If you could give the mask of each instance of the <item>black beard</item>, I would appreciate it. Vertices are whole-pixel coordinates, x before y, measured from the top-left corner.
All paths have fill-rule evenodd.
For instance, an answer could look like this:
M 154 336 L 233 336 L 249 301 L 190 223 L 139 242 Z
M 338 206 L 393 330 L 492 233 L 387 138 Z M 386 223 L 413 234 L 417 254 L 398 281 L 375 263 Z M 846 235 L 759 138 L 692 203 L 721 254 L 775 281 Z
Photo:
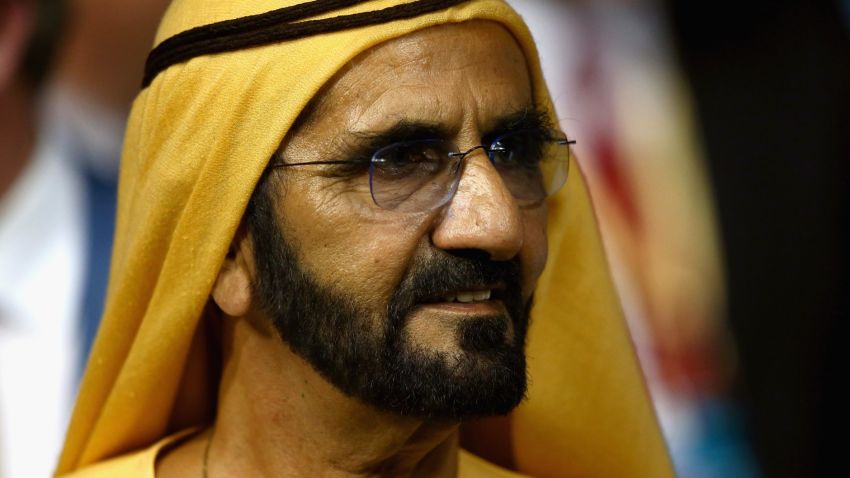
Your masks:
M 369 313 L 360 309 L 354 299 L 321 284 L 301 267 L 294 249 L 283 237 L 270 204 L 254 203 L 250 225 L 258 278 L 253 286 L 262 309 L 266 312 L 283 341 L 327 380 L 344 393 L 380 409 L 418 418 L 458 421 L 478 417 L 507 414 L 524 398 L 527 386 L 524 346 L 531 302 L 522 301 L 518 261 L 496 262 L 473 250 L 454 254 L 432 249 L 416 256 L 388 305 L 386 314 Z M 497 283 L 505 286 L 499 297 L 508 311 L 507 316 L 476 317 L 459 321 L 454 331 L 459 349 L 450 355 L 411 344 L 406 335 L 406 322 L 411 312 L 424 302 L 431 302 L 442 293 L 488 286 Z

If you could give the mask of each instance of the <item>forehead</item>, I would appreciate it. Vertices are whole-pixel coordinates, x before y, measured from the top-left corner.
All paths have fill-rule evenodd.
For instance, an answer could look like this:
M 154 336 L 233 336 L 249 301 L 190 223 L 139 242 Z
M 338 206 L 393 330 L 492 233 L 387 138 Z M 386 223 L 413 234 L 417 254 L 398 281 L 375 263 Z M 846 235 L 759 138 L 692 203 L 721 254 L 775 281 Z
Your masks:
M 323 90 L 314 101 L 305 122 L 314 129 L 344 129 L 350 133 L 379 130 L 401 121 L 438 122 L 458 132 L 467 127 L 485 128 L 499 118 L 533 106 L 531 85 L 524 55 L 513 36 L 502 26 L 494 22 L 473 21 L 424 29 L 374 47 L 353 60 Z

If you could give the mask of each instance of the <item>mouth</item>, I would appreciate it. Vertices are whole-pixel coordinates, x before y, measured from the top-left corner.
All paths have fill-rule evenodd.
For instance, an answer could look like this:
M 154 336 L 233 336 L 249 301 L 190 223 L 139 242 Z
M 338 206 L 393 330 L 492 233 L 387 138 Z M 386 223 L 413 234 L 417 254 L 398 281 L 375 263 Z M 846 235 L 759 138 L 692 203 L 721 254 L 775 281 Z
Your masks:
M 473 291 L 459 291 L 455 293 L 450 293 L 443 296 L 443 302 L 450 303 L 472 303 L 490 300 L 492 293 L 492 289 L 485 289 L 487 290 Z
M 449 291 L 445 291 L 437 293 L 420 301 L 420 304 L 426 305 L 449 304 L 472 304 L 495 301 L 501 300 L 504 294 L 505 288 L 504 284 L 493 284 L 495 285 L 477 286 L 469 286 Z

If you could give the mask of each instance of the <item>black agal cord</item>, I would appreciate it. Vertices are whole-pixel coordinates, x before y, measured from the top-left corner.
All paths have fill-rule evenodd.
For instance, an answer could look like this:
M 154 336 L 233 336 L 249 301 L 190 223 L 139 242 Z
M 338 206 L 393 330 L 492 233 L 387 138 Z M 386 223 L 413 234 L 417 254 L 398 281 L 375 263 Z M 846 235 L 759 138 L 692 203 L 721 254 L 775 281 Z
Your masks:
M 467 0 L 419 0 L 394 6 L 379 10 L 323 19 L 299 21 L 308 18 L 362 3 L 367 0 L 316 0 L 259 14 L 228 20 L 198 27 L 182 32 L 165 40 L 152 50 L 147 59 L 141 88 L 147 87 L 159 73 L 171 66 L 198 56 L 238 50 L 327 33 L 410 18 L 437 11 L 462 3 Z

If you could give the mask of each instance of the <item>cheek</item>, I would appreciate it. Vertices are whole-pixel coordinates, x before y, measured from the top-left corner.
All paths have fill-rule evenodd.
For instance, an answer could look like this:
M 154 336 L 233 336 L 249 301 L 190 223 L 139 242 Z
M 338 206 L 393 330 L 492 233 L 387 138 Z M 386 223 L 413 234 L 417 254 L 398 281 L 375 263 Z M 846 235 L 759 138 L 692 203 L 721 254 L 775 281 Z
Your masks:
M 332 271 L 332 275 L 329 279 L 335 282 L 338 290 L 346 291 L 351 297 L 355 297 L 361 305 L 377 312 L 383 312 L 388 301 L 400 281 L 415 247 L 416 241 L 398 234 L 397 227 L 376 227 L 372 225 L 359 228 L 357 240 L 352 241 L 344 238 L 326 255 L 337 259 L 325 270 Z
M 309 196 L 302 195 L 300 200 L 292 200 L 292 194 L 288 194 L 285 220 L 286 236 L 296 244 L 302 266 L 322 284 L 329 285 L 336 291 L 356 300 L 361 307 L 382 312 L 404 273 L 425 230 L 422 218 L 410 217 L 391 217 L 384 211 L 376 211 L 374 207 L 359 207 L 344 201 L 326 201 L 321 194 Z

